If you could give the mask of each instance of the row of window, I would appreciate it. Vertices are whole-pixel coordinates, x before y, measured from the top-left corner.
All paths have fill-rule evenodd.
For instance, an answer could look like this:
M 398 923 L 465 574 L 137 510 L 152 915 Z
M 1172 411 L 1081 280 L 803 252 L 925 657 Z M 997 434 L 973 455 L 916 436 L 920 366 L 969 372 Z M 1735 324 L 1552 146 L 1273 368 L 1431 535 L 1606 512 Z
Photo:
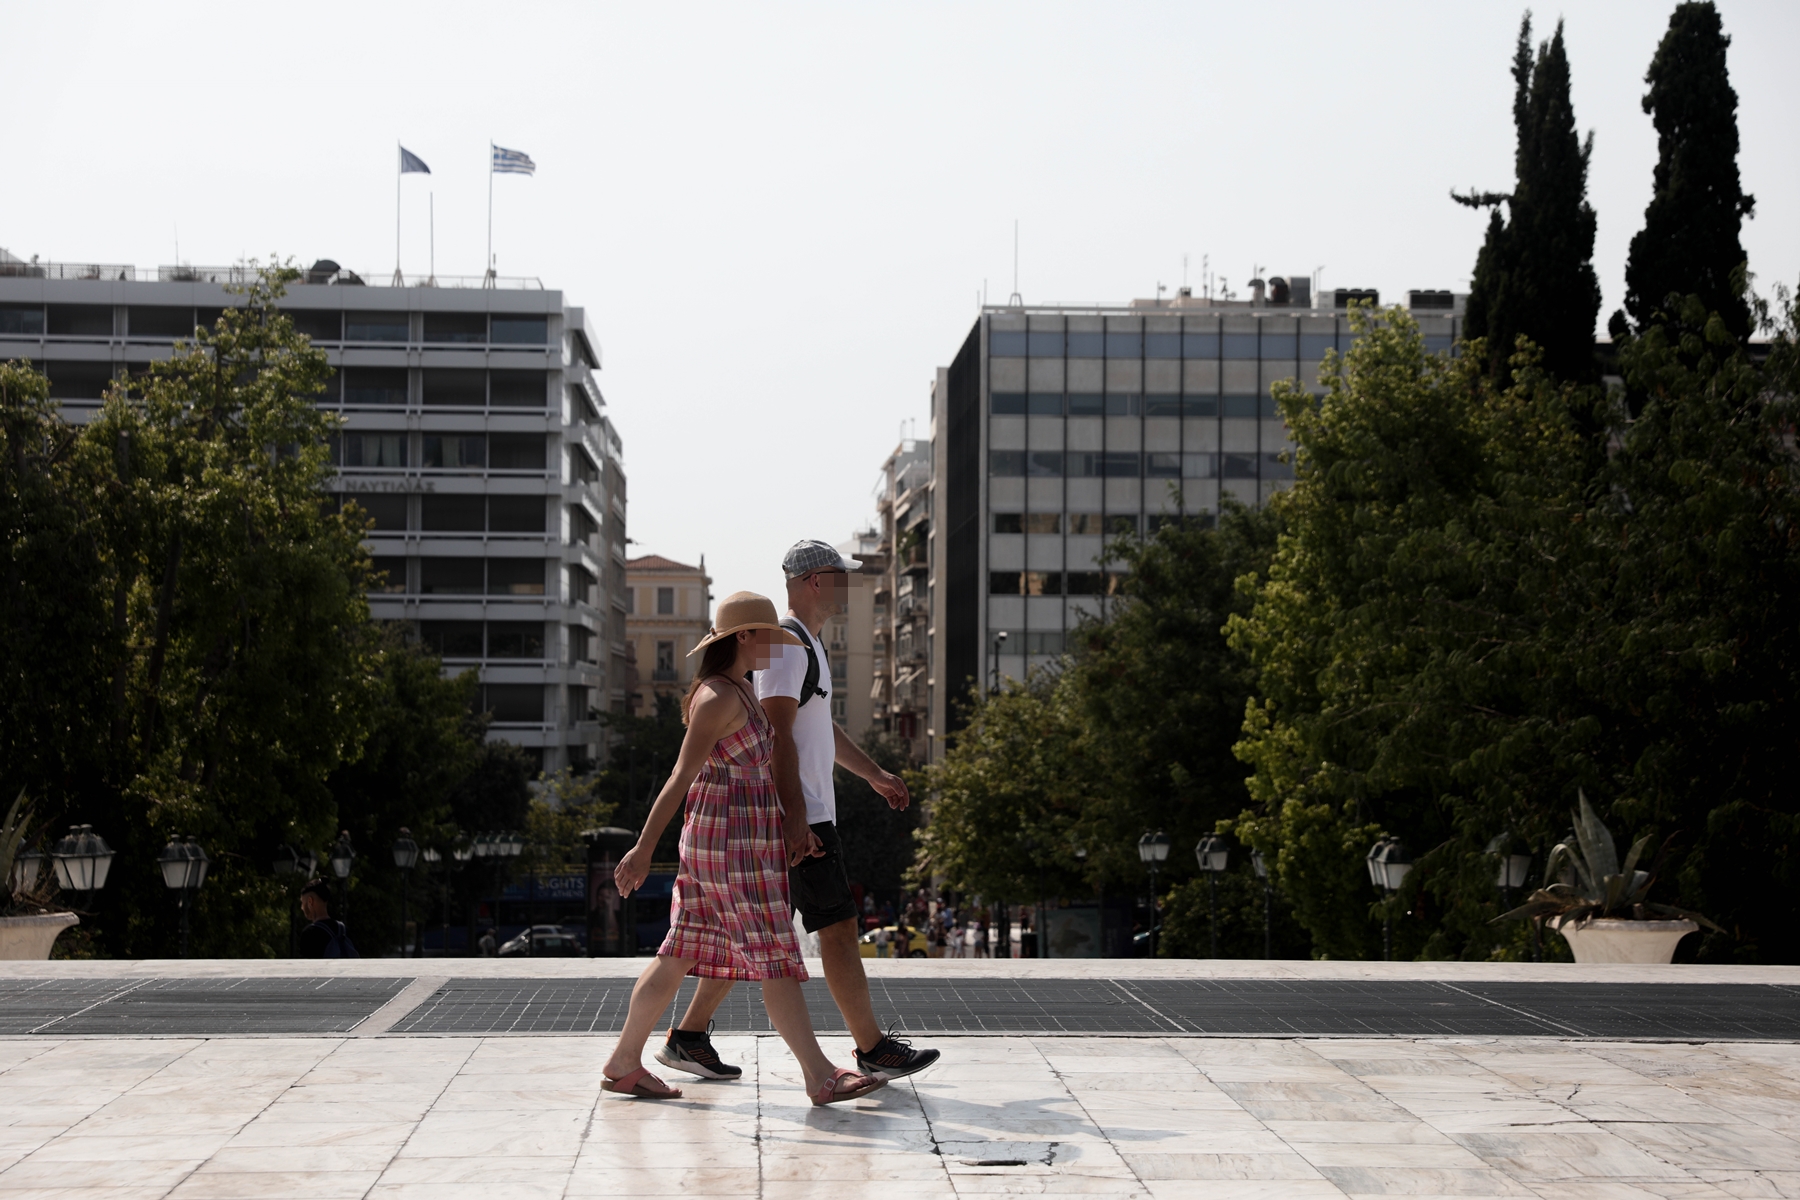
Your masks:
M 1334 332 L 1301 332 L 1293 319 L 1265 323 L 1259 332 L 1077 332 L 1060 330 L 992 331 L 989 336 L 989 358 L 1018 357 L 1057 358 L 1261 360 L 1318 362 L 1328 350 L 1347 351 L 1354 339 L 1347 324 Z M 1427 347 L 1435 353 L 1451 349 L 1452 339 L 1449 335 L 1426 335 Z
M 108 305 L 0 305 L 0 335 L 105 338 L 116 336 L 148 340 L 192 339 L 197 326 L 211 327 L 223 310 L 217 307 L 165 306 L 130 306 L 124 310 L 122 325 L 115 326 L 115 307 Z M 549 338 L 547 317 L 503 314 L 425 312 L 422 320 L 423 344 L 468 345 L 484 344 L 544 346 Z M 297 331 L 317 341 L 346 342 L 406 343 L 411 340 L 409 312 L 347 312 L 336 310 L 286 309 Z
M 1017 393 L 995 392 L 990 397 L 991 415 L 1189 417 L 1278 418 L 1280 413 L 1272 397 L 1252 395 L 1144 395 L 1136 393 Z
M 989 592 L 990 596 L 1013 595 L 1038 596 L 1097 596 L 1117 594 L 1123 577 L 1116 573 L 1091 571 L 1076 572 L 1014 571 L 989 572 Z
M 421 642 L 441 657 L 447 659 L 522 659 L 543 661 L 546 657 L 545 625 L 541 622 L 467 621 L 428 621 L 419 622 L 418 629 Z
M 1059 630 L 1047 631 L 1008 630 L 1004 642 L 998 638 L 996 630 L 990 644 L 998 645 L 1000 654 L 1057 655 L 1065 651 L 1066 641 L 1064 632 Z
M 674 615 L 676 610 L 675 601 L 675 587 L 654 587 L 654 615 Z M 636 599 L 637 588 L 627 588 L 624 593 L 626 612 L 630 614 L 637 614 Z M 645 587 L 646 592 L 653 590 Z M 646 608 L 646 615 L 651 611 Z
M 547 506 L 545 497 L 537 495 L 502 495 L 424 494 L 419 497 L 418 529 L 429 532 L 545 533 L 547 529 Z M 359 493 L 333 497 L 336 506 L 353 501 L 379 532 L 406 532 L 409 527 L 409 498 L 404 495 Z
M 548 574 L 546 560 L 537 558 L 420 557 L 419 561 L 418 595 L 439 595 L 545 596 Z M 374 591 L 406 595 L 408 591 L 407 559 L 401 556 L 375 556 L 372 563 L 377 576 Z
M 1282 461 L 1283 453 L 1156 452 L 1114 451 L 1088 452 L 991 450 L 990 455 L 990 475 L 997 477 L 1066 477 L 1226 479 L 1293 479 L 1293 464 Z
M 547 372 L 527 370 L 427 369 L 420 371 L 422 407 L 531 409 L 542 412 L 548 407 Z M 405 409 L 409 404 L 409 371 L 405 368 L 350 367 L 333 373 L 317 403 L 329 406 Z M 119 370 L 112 363 L 96 361 L 48 360 L 34 364 L 49 380 L 53 399 L 99 400 Z
M 1032 513 L 996 512 L 992 514 L 994 534 L 1059 534 L 1088 535 L 1138 533 L 1138 516 L 1134 514 L 1068 513 Z
M 544 433 L 426 433 L 420 437 L 420 465 L 426 468 L 544 471 L 547 466 L 547 442 Z M 403 468 L 410 465 L 410 436 L 403 432 L 348 432 L 334 438 L 333 461 L 338 466 L 369 468 Z

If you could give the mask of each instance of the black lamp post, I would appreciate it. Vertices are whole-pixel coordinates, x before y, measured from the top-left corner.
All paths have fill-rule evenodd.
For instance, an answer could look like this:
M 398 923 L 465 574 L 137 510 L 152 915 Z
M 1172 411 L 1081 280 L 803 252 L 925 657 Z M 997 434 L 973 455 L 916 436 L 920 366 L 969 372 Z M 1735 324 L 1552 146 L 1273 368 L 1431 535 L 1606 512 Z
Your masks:
M 1532 858 L 1532 854 L 1512 852 L 1517 842 L 1510 831 L 1504 831 L 1493 839 L 1486 847 L 1486 852 L 1497 857 L 1497 874 L 1496 879 L 1499 907 L 1502 914 L 1510 909 L 1511 892 L 1526 885 Z M 1533 961 L 1537 958 L 1535 939 L 1532 948 Z
M 50 855 L 59 887 L 83 895 L 83 904 L 105 885 L 115 853 L 102 837 L 94 833 L 91 825 L 71 826 L 69 833 L 55 844 Z
M 351 873 L 356 857 L 351 843 L 350 836 L 347 831 L 341 831 L 336 842 L 329 850 L 328 859 L 333 873 L 339 883 L 340 904 L 339 920 L 347 918 L 347 881 Z
M 210 861 L 204 850 L 190 836 L 184 840 L 175 834 L 159 855 L 157 861 L 162 873 L 165 886 L 178 893 L 178 908 L 180 913 L 181 957 L 186 958 L 189 954 L 191 894 L 199 889 L 204 881 Z
M 1252 850 L 1251 859 L 1253 870 L 1256 876 L 1262 883 L 1264 906 L 1265 960 L 1272 960 L 1272 882 L 1269 877 L 1268 864 L 1259 850 Z
M 1147 832 L 1142 835 L 1137 843 L 1140 859 L 1148 868 L 1150 879 L 1151 923 L 1149 934 L 1150 957 L 1156 957 L 1158 941 L 1158 901 L 1156 878 L 1161 864 L 1166 861 L 1171 843 L 1167 834 L 1160 830 L 1153 833 Z
M 1216 883 L 1218 876 L 1227 869 L 1229 853 L 1227 845 L 1223 838 L 1210 834 L 1203 837 L 1196 846 L 1195 853 L 1200 870 L 1206 873 L 1209 883 L 1210 957 L 1216 959 L 1218 955 L 1216 909 Z
M 996 693 L 1000 690 L 1000 676 L 999 659 L 1008 635 L 1006 631 L 997 631 L 994 636 L 992 656 L 993 660 L 992 683 L 991 692 Z
M 402 826 L 392 848 L 393 861 L 402 874 L 401 898 L 402 902 L 400 947 L 402 958 L 407 957 L 408 900 L 408 876 L 418 861 L 420 850 L 407 828 Z
M 1383 961 L 1391 961 L 1392 896 L 1399 891 L 1407 874 L 1412 868 L 1411 860 L 1399 838 L 1383 837 L 1374 844 L 1366 857 L 1366 863 L 1372 883 L 1383 891 L 1389 903 L 1384 910 L 1383 943 Z

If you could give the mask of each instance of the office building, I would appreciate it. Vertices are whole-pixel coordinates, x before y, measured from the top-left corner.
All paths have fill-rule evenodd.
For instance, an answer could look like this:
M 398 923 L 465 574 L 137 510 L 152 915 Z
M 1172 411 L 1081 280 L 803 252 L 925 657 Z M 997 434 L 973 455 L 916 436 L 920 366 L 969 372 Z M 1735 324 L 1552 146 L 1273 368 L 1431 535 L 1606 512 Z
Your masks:
M 1309 278 L 1253 280 L 1249 300 L 1224 300 L 1187 294 L 1114 306 L 1017 305 L 984 307 L 951 364 L 939 371 L 932 396 L 932 507 L 925 562 L 932 607 L 930 729 L 935 743 L 957 723 L 956 704 L 978 682 L 1020 677 L 1062 654 L 1067 634 L 1085 614 L 1098 614 L 1117 583 L 1101 549 L 1112 531 L 1151 533 L 1166 519 L 1215 515 L 1225 496 L 1256 506 L 1292 482 L 1288 435 L 1270 397 L 1271 384 L 1288 378 L 1317 390 L 1323 353 L 1348 349 L 1352 333 L 1346 308 L 1352 300 L 1380 302 L 1376 292 L 1346 289 L 1312 298 Z M 1430 349 L 1447 351 L 1460 332 L 1462 296 L 1421 290 L 1406 297 Z
M 832 717 L 859 745 L 871 730 L 884 729 L 888 661 L 885 652 L 889 599 L 886 591 L 885 552 L 879 530 L 872 528 L 860 532 L 837 547 L 840 552 L 864 564 L 848 594 L 845 611 L 828 618 L 822 632 L 832 667 Z
M 884 622 L 875 639 L 877 658 L 875 689 L 878 726 L 901 740 L 915 761 L 926 761 L 933 675 L 931 671 L 932 627 L 930 603 L 932 508 L 931 442 L 904 438 L 882 465 L 882 487 L 877 502 L 881 557 L 876 588 Z
M 323 260 L 289 288 L 282 307 L 328 356 L 335 374 L 319 405 L 342 418 L 333 496 L 357 504 L 375 520 L 368 546 L 386 581 L 369 599 L 375 618 L 410 623 L 452 671 L 479 670 L 482 708 L 493 715 L 488 737 L 523 745 L 548 771 L 593 760 L 603 739 L 597 711 L 626 705 L 625 587 L 626 493 L 622 444 L 597 381 L 600 356 L 583 311 L 533 279 L 366 279 Z M 91 419 L 110 380 L 170 354 L 172 345 L 236 301 L 226 286 L 249 281 L 246 269 L 23 262 L 0 257 L 0 358 L 29 359 L 45 371 L 65 414 L 73 421 Z
M 684 696 L 698 665 L 698 657 L 687 657 L 711 627 L 711 582 L 703 558 L 696 567 L 660 556 L 646 555 L 626 560 L 626 636 L 634 649 L 638 678 L 629 708 L 636 715 L 655 715 L 658 696 Z

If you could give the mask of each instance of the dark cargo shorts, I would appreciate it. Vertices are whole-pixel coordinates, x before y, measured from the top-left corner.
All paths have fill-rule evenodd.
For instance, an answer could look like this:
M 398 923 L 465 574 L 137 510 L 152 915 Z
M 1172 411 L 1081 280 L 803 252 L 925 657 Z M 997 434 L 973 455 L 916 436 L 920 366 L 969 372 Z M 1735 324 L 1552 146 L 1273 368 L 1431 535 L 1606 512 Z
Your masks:
M 803 926 L 810 934 L 858 915 L 844 865 L 840 840 L 834 822 L 821 822 L 809 826 L 822 842 L 824 854 L 807 858 L 789 869 L 791 903 L 801 916 Z

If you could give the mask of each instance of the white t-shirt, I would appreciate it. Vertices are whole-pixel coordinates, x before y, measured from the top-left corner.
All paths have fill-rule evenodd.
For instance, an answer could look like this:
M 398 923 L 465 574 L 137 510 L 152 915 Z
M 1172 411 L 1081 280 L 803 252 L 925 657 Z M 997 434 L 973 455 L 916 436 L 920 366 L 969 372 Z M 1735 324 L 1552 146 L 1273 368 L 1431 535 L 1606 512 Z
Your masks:
M 799 771 L 809 824 L 835 821 L 835 794 L 833 782 L 835 755 L 835 735 L 831 712 L 831 669 L 824 646 L 807 631 L 802 634 L 812 643 L 820 665 L 817 686 L 827 694 L 816 695 L 796 713 L 793 729 L 799 761 Z M 755 673 L 755 688 L 758 698 L 783 697 L 798 701 L 807 671 L 807 654 L 803 646 L 775 644 L 770 667 Z

